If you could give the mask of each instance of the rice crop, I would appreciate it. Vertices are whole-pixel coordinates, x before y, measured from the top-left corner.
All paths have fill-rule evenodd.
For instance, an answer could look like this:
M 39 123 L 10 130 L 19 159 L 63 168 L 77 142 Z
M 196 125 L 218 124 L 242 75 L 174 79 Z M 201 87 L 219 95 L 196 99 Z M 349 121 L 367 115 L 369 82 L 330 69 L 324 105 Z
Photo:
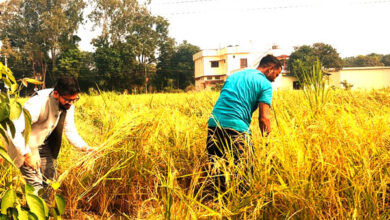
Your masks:
M 74 219 L 91 218 L 106 219 L 261 219 L 386 219 L 390 214 L 389 186 L 390 144 L 390 89 L 367 91 L 352 91 L 330 90 L 323 108 L 313 111 L 302 91 L 278 91 L 274 93 L 272 108 L 272 132 L 268 137 L 262 138 L 258 126 L 258 112 L 254 113 L 251 128 L 255 151 L 252 159 L 239 164 L 223 163 L 218 164 L 226 175 L 228 191 L 214 196 L 205 145 L 207 133 L 207 121 L 219 94 L 215 92 L 207 92 L 171 94 L 127 95 L 110 92 L 92 95 L 82 95 L 76 106 L 76 125 L 80 134 L 96 151 L 89 154 L 75 151 L 65 139 L 57 164 L 61 193 L 66 199 L 67 217 Z M 21 175 L 8 166 L 2 166 L 0 171 L 5 174 L 0 180 L 1 189 L 4 177 Z M 247 191 L 239 190 L 242 184 L 247 185 Z M 248 172 L 249 166 L 254 172 Z M 4 191 L 0 189 L 0 196 Z

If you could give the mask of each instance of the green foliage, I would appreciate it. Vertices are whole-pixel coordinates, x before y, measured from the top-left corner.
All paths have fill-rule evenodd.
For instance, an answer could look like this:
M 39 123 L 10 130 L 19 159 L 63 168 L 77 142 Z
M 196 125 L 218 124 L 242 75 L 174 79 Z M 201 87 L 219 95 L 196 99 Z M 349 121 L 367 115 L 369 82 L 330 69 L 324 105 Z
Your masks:
M 25 184 L 23 191 L 18 193 L 12 188 L 8 189 L 4 195 L 1 200 L 1 211 L 0 218 L 15 220 L 20 219 L 30 219 L 45 220 L 50 218 L 48 217 L 54 217 L 54 219 L 61 219 L 61 215 L 65 214 L 65 201 L 63 197 L 59 195 L 55 195 L 55 206 L 49 210 L 48 206 L 42 198 L 34 194 L 34 189 L 31 185 Z M 25 200 L 28 208 L 21 206 L 23 200 Z
M 326 84 L 326 80 L 324 79 L 323 68 L 322 64 L 318 59 L 314 65 L 310 67 L 306 64 L 305 64 L 300 60 L 295 60 L 293 64 L 292 64 L 295 71 L 296 76 L 299 80 L 300 85 L 302 86 L 305 97 L 314 113 L 322 110 L 328 99 L 329 88 L 327 88 Z
M 23 0 L 17 0 L 13 1 L 5 1 L 4 6 L 6 13 L 0 17 L 0 23 L 1 27 L 0 34 L 0 39 L 9 38 L 12 46 L 10 56 L 10 66 L 16 69 L 18 77 L 26 77 L 26 73 L 32 72 L 33 77 L 42 77 L 44 84 L 41 86 L 45 89 L 46 73 L 54 73 L 57 69 L 57 64 L 56 62 L 58 55 L 69 41 L 68 39 L 72 39 L 72 35 L 77 31 L 79 24 L 83 21 L 82 10 L 86 5 L 84 0 Z
M 171 64 L 170 68 L 173 74 L 173 78 L 176 82 L 175 83 L 176 88 L 185 89 L 189 85 L 194 83 L 194 66 L 193 55 L 201 50 L 199 47 L 188 43 L 185 41 L 177 47 L 176 51 L 173 55 L 171 59 Z
M 34 188 L 31 186 L 26 184 L 24 187 L 23 193 L 18 193 L 13 187 L 13 182 L 11 175 L 6 185 L 10 187 L 1 199 L 0 210 L 1 210 L 0 219 L 10 219 L 14 220 L 19 219 L 33 219 L 44 220 L 49 218 L 49 210 L 43 199 L 34 194 Z M 6 67 L 0 62 L 0 79 L 10 90 L 6 89 L 0 93 L 0 132 L 4 140 L 8 141 L 9 135 L 14 138 L 15 132 L 15 128 L 11 119 L 19 118 L 22 112 L 24 113 L 25 125 L 24 137 L 27 145 L 28 137 L 31 130 L 31 117 L 28 111 L 22 107 L 22 106 L 17 100 L 19 90 L 15 79 L 10 69 Z M 55 219 L 59 219 L 64 212 L 64 199 L 60 196 L 56 195 L 55 200 L 56 207 L 55 209 L 57 214 Z M 6 149 L 0 146 L 0 158 L 4 159 L 9 164 L 16 169 L 19 170 L 9 156 Z M 33 79 L 24 78 L 20 81 L 26 85 L 29 83 L 38 84 L 42 83 Z M 21 207 L 21 201 L 26 200 L 28 207 L 28 209 Z M 12 102 L 10 97 L 11 93 L 15 96 Z M 20 182 L 15 185 L 20 185 Z
M 6 89 L 0 93 L 0 99 L 0 132 L 2 136 L 5 140 L 8 140 L 7 132 L 10 131 L 11 135 L 13 136 L 15 132 L 14 126 L 11 120 L 13 118 L 18 118 L 22 111 L 22 106 L 17 101 L 13 100 L 11 101 L 10 95 L 13 94 L 17 96 L 18 90 L 18 86 L 16 81 L 10 69 L 3 65 L 0 61 L 0 81 L 4 82 Z M 27 117 L 25 117 L 26 121 L 29 122 Z M 10 88 L 9 92 L 7 88 Z
M 13 209 L 17 201 L 16 200 L 16 194 L 14 190 L 9 188 L 3 197 L 1 201 L 1 214 L 6 215 L 7 215 L 8 211 L 8 209 Z
M 165 52 L 160 55 L 156 74 L 153 79 L 153 83 L 159 90 L 163 87 L 171 87 L 184 90 L 188 86 L 194 83 L 194 63 L 192 58 L 194 54 L 200 51 L 200 48 L 185 41 L 177 47 L 173 47 L 173 45 L 165 45 Z
M 58 61 L 58 72 L 62 73 L 64 75 L 71 75 L 76 77 L 77 78 L 78 77 L 82 67 L 83 67 L 83 62 L 82 64 L 83 58 L 83 53 L 77 48 L 73 49 L 70 49 L 63 52 L 60 57 Z
M 97 82 L 100 88 L 106 89 L 123 91 L 125 89 L 132 90 L 140 90 L 147 91 L 148 83 L 148 79 L 155 74 L 155 64 L 157 60 L 157 55 L 162 53 L 163 46 L 166 42 L 171 40 L 168 36 L 168 21 L 160 16 L 153 16 L 144 5 L 140 5 L 137 0 L 126 0 L 124 1 L 97 1 L 95 9 L 89 17 L 98 25 L 103 23 L 103 31 L 101 35 L 93 40 L 96 51 L 94 57 L 98 78 Z
M 212 86 L 212 90 L 215 91 L 221 91 L 221 90 L 223 87 L 224 83 L 217 83 L 213 88 Z
M 4 159 L 11 165 L 15 168 L 17 168 L 15 164 L 14 164 L 12 160 L 9 156 L 7 150 L 0 146 L 0 158 L 3 158 Z
M 295 75 L 302 80 L 302 76 L 300 76 L 300 71 L 294 68 L 297 66 L 293 64 L 297 61 L 295 60 L 300 60 L 302 65 L 305 69 L 310 68 L 316 64 L 317 60 L 321 62 L 324 68 L 333 68 L 337 70 L 341 69 L 343 66 L 343 62 L 338 53 L 332 46 L 327 44 L 321 43 L 316 43 L 311 46 L 305 45 L 300 47 L 296 47 L 294 51 L 290 56 L 289 61 L 288 59 L 288 64 L 291 74 Z
M 30 212 L 34 214 L 38 219 L 39 220 L 45 220 L 48 216 L 48 209 L 46 204 L 43 200 L 43 199 L 31 193 L 26 193 L 26 198 L 27 204 L 30 209 Z
M 353 86 L 353 84 L 347 82 L 347 80 L 342 81 L 341 83 L 343 86 L 345 90 L 350 90 Z
M 385 66 L 390 66 L 390 54 L 386 54 L 388 55 L 384 55 L 381 59 L 381 61 L 384 65 Z
M 77 45 L 81 39 L 73 34 L 83 20 L 82 13 L 87 1 L 83 0 L 72 1 L 68 0 L 49 1 L 43 0 L 34 1 L 30 0 L 16 0 L 3 3 L 6 13 L 0 17 L 1 26 L 0 35 L 3 45 L 1 53 L 7 55 L 8 63 L 18 78 L 32 77 L 41 80 L 45 83 L 40 87 L 52 86 L 60 75 L 73 75 L 79 78 L 80 88 L 85 91 L 96 86 L 103 90 L 130 91 L 146 92 L 152 90 L 162 91 L 167 85 L 168 79 L 174 79 L 173 89 L 184 89 L 189 85 L 194 83 L 192 55 L 200 49 L 185 42 L 176 48 L 174 39 L 168 36 L 169 23 L 165 18 L 153 15 L 144 4 L 140 4 L 137 0 L 111 1 L 96 0 L 92 6 L 93 10 L 87 17 L 97 26 L 103 26 L 103 33 L 92 41 L 96 49 L 94 53 L 81 52 Z M 32 93 L 26 89 L 23 93 L 28 94 Z
M 348 57 L 343 59 L 344 65 L 346 67 L 359 67 L 378 66 L 390 66 L 390 54 L 386 55 L 371 53 L 372 54 L 365 55 L 361 55 L 353 57 Z
M 55 195 L 56 208 L 57 214 L 58 215 L 63 215 L 65 212 L 65 205 L 66 203 L 64 198 L 60 195 Z

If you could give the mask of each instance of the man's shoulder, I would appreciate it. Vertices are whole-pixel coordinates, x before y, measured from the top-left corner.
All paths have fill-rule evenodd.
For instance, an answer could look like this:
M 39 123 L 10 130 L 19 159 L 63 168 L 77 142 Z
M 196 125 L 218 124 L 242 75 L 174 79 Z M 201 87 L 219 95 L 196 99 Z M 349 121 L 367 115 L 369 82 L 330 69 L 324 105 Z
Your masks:
M 48 88 L 50 89 L 45 89 L 37 91 L 36 94 L 39 96 L 43 96 L 41 97 L 46 96 L 47 96 L 55 89 L 51 88 Z
M 248 68 L 245 69 L 238 72 L 239 73 L 243 74 L 254 73 L 259 73 L 261 72 L 256 69 Z

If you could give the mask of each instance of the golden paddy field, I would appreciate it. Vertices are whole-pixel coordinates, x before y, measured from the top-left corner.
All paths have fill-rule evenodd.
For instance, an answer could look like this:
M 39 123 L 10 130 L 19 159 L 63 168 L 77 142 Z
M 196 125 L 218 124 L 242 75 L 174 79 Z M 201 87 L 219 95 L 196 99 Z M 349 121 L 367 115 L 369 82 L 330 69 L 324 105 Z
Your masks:
M 331 90 L 327 101 L 317 108 L 310 107 L 302 91 L 278 91 L 274 93 L 272 112 L 272 131 L 269 137 L 262 138 L 258 128 L 258 112 L 254 113 L 251 127 L 255 153 L 250 165 L 253 169 L 253 174 L 246 172 L 245 164 L 238 165 L 230 164 L 222 168 L 228 173 L 237 173 L 228 177 L 228 192 L 213 200 L 210 196 L 210 179 L 207 173 L 208 159 L 205 149 L 208 117 L 220 93 L 212 92 L 169 94 L 127 95 L 107 92 L 94 95 L 82 95 L 76 106 L 76 125 L 82 137 L 92 146 L 96 147 L 96 153 L 86 154 L 77 151 L 65 141 L 57 164 L 61 183 L 60 192 L 66 199 L 66 218 L 75 219 L 211 219 L 227 218 L 238 219 L 389 219 L 390 212 L 390 89 L 371 91 L 353 91 Z M 5 174 L 0 181 L 0 196 L 5 192 L 5 176 L 20 176 L 19 172 L 3 163 L 0 171 Z M 242 181 L 251 186 L 247 192 L 241 192 L 238 187 Z

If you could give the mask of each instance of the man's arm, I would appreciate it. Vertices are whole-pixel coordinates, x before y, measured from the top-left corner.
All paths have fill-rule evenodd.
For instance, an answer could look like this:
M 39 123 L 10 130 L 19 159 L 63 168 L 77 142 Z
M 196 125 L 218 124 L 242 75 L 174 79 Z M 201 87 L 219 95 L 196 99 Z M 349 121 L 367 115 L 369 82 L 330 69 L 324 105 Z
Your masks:
M 64 127 L 64 131 L 65 135 L 70 143 L 75 147 L 79 149 L 84 152 L 90 151 L 92 150 L 88 145 L 81 137 L 78 133 L 74 122 L 74 106 L 72 106 L 68 111 L 65 120 Z
M 262 136 L 266 136 L 271 132 L 270 119 L 270 107 L 268 104 L 260 102 L 259 105 L 259 126 Z
M 14 121 L 15 131 L 15 135 L 13 139 L 12 137 L 12 142 L 16 149 L 20 154 L 24 156 L 24 161 L 25 165 L 32 167 L 34 169 L 38 169 L 40 166 L 40 160 L 39 155 L 32 155 L 30 148 L 26 145 L 25 140 L 23 133 L 25 129 L 25 122 L 24 113 L 22 112 L 19 118 Z M 24 108 L 30 113 L 31 117 L 31 125 L 38 121 L 41 110 L 42 104 L 42 99 L 37 95 L 31 98 L 24 104 Z

